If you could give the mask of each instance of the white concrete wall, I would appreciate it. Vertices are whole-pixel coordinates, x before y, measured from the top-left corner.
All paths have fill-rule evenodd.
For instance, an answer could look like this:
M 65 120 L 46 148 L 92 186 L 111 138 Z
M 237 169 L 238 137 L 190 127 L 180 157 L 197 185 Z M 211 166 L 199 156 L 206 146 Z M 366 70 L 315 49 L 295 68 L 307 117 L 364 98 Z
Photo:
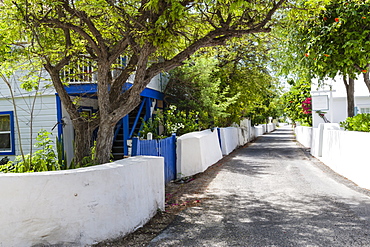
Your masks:
M 249 138 L 248 142 L 249 142 L 253 140 L 257 137 L 256 135 L 256 131 L 254 126 L 252 126 L 249 130 Z
M 31 246 L 39 244 L 49 245 L 78 246 L 90 245 L 96 242 L 125 235 L 145 223 L 156 213 L 157 209 L 164 209 L 164 162 L 162 157 L 137 156 L 107 164 L 92 167 L 63 171 L 17 174 L 0 174 L 0 196 L 1 200 L 0 215 L 2 224 L 0 226 L 0 247 L 6 247 Z
M 274 123 L 270 123 L 268 124 L 267 124 L 266 128 L 266 132 L 269 133 L 275 130 L 276 128 L 275 124 Z
M 312 133 L 311 140 L 311 148 L 310 152 L 313 156 L 317 157 L 319 156 L 319 152 L 320 146 L 322 146 L 322 142 L 320 145 L 319 139 L 320 141 L 320 130 L 321 132 L 323 131 L 318 128 L 312 128 L 312 130 L 311 135 Z M 322 153 L 322 149 L 321 149 L 320 153 Z
M 239 129 L 241 128 L 233 127 L 229 127 L 225 128 L 219 128 L 220 133 L 221 145 L 222 154 L 225 155 L 227 155 L 233 151 L 239 144 Z
M 311 147 L 312 137 L 312 127 L 302 126 L 297 126 L 294 130 L 296 137 L 297 141 L 301 143 L 303 146 L 307 147 Z
M 238 128 L 238 146 L 242 146 L 249 142 L 250 138 L 249 137 L 249 132 L 247 128 Z
M 244 145 L 252 140 L 256 139 L 255 138 L 255 132 L 254 128 L 251 123 L 251 120 L 247 119 L 242 119 L 240 123 L 240 127 L 242 131 L 242 135 L 245 135 L 242 137 L 240 137 L 244 140 L 240 140 L 239 143 L 240 145 Z
M 253 140 L 260 135 L 264 135 L 264 130 L 268 128 L 270 132 L 275 129 L 275 125 L 273 124 L 263 127 L 263 125 L 252 127 L 250 120 L 245 120 L 241 122 L 241 127 L 234 127 L 220 128 L 220 140 L 217 131 L 205 130 L 204 131 L 188 133 L 179 137 L 177 140 L 177 178 L 194 175 L 204 171 L 210 166 L 214 164 L 222 158 L 222 155 L 228 155 L 239 146 L 241 146 Z
M 323 141 L 323 148 L 321 160 L 332 169 L 338 173 L 364 188 L 370 189 L 370 160 L 368 155 L 370 143 L 370 133 L 364 132 L 334 130 L 324 130 Z
M 265 132 L 265 128 L 261 125 L 257 126 L 254 126 L 254 134 L 255 132 L 254 136 L 257 137 L 263 135 Z
M 370 173 L 370 161 L 368 158 L 368 151 L 370 144 L 370 133 L 365 132 L 347 131 L 340 130 L 339 124 L 333 124 L 329 123 L 327 124 L 320 124 L 317 128 L 313 128 L 312 132 L 305 130 L 296 130 L 297 140 L 304 145 L 307 146 L 307 141 L 310 137 L 310 134 L 312 139 L 311 146 L 311 154 L 319 159 L 337 173 L 347 178 L 362 187 L 370 190 L 370 181 L 369 177 Z
M 214 164 L 222 158 L 222 154 L 221 150 L 218 136 L 217 129 L 214 129 L 214 131 L 208 130 L 197 132 L 188 133 L 181 136 L 177 139 L 177 176 L 179 177 L 190 176 L 204 171 L 210 166 Z

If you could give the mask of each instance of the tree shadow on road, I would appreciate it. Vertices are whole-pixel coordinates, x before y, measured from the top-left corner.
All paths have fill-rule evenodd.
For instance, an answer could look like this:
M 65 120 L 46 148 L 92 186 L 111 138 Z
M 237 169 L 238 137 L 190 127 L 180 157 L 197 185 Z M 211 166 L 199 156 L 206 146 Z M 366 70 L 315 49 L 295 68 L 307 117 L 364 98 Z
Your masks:
M 366 222 L 355 215 L 352 210 L 354 205 L 337 201 L 335 198 L 329 198 L 325 196 L 313 197 L 308 196 L 303 199 L 298 199 L 286 197 L 283 203 L 257 198 L 253 195 L 241 196 L 237 193 L 228 195 L 215 196 L 203 203 L 201 207 L 190 208 L 180 214 L 165 232 L 153 241 L 149 246 L 370 246 L 370 230 Z M 360 207 L 365 205 L 357 205 Z

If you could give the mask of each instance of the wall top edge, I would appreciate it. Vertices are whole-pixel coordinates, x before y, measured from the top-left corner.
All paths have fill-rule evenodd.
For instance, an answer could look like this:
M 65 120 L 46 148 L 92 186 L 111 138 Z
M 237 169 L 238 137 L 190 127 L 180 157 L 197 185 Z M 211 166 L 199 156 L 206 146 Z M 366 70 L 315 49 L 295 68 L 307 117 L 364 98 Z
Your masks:
M 163 163 L 164 157 L 148 156 L 136 156 L 132 157 L 100 165 L 93 166 L 81 168 L 67 170 L 51 171 L 40 172 L 26 173 L 0 173 L 0 178 L 11 177 L 29 177 L 40 176 L 38 177 L 47 176 L 54 176 L 67 175 L 83 173 L 102 171 L 106 170 L 110 170 L 124 167 L 136 165 L 140 165 L 149 161 L 154 160 L 162 160 Z

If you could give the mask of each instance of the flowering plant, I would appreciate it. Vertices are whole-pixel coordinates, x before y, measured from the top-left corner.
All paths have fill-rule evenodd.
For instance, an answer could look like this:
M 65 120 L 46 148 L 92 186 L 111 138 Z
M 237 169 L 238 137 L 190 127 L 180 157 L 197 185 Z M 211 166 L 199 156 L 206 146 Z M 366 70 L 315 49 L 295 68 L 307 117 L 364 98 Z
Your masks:
M 312 106 L 311 97 L 307 97 L 302 103 L 303 113 L 306 114 L 311 114 L 312 112 Z

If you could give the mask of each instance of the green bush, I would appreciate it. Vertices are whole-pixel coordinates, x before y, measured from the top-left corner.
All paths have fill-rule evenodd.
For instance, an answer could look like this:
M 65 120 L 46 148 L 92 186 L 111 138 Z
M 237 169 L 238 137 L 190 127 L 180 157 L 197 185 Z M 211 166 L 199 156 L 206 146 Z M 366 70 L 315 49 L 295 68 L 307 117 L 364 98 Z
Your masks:
M 158 111 L 155 117 L 144 123 L 143 128 L 140 132 L 140 136 L 146 137 L 147 133 L 150 132 L 153 134 L 153 138 L 156 139 L 161 138 L 165 138 L 170 136 L 174 133 L 179 136 L 190 132 L 197 131 L 201 128 L 197 122 L 197 113 L 192 111 L 188 113 L 184 111 L 179 111 L 176 106 L 172 105 L 166 109 L 162 112 Z M 163 126 L 163 129 L 162 133 L 159 133 L 159 126 Z
M 348 117 L 345 121 L 341 122 L 340 121 L 340 126 L 349 131 L 353 131 L 370 132 L 370 114 L 368 113 L 362 113 L 364 114 L 359 114 L 353 117 Z
M 97 165 L 94 161 L 95 159 L 95 152 L 96 142 L 91 149 L 91 156 L 84 157 L 81 164 L 76 164 L 72 161 L 69 167 L 67 163 L 66 155 L 63 151 L 63 147 L 62 140 L 58 140 L 56 137 L 56 146 L 57 152 L 55 152 L 53 142 L 50 137 L 51 133 L 44 130 L 40 130 L 36 138 L 36 142 L 34 146 L 40 149 L 30 154 L 24 155 L 24 157 L 20 155 L 15 157 L 15 161 L 11 161 L 6 157 L 0 160 L 0 173 L 19 173 L 32 172 L 53 171 L 60 170 L 73 169 L 90 166 Z
M 53 141 L 49 138 L 50 133 L 44 130 L 40 130 L 36 138 L 37 142 L 36 141 L 35 147 L 40 148 L 39 150 L 35 151 L 32 155 L 28 154 L 23 157 L 21 156 L 17 156 L 14 161 L 9 161 L 5 164 L 0 166 L 0 172 L 11 173 L 35 172 L 48 171 L 59 170 L 61 169 L 58 162 L 57 156 L 54 151 L 53 146 Z

